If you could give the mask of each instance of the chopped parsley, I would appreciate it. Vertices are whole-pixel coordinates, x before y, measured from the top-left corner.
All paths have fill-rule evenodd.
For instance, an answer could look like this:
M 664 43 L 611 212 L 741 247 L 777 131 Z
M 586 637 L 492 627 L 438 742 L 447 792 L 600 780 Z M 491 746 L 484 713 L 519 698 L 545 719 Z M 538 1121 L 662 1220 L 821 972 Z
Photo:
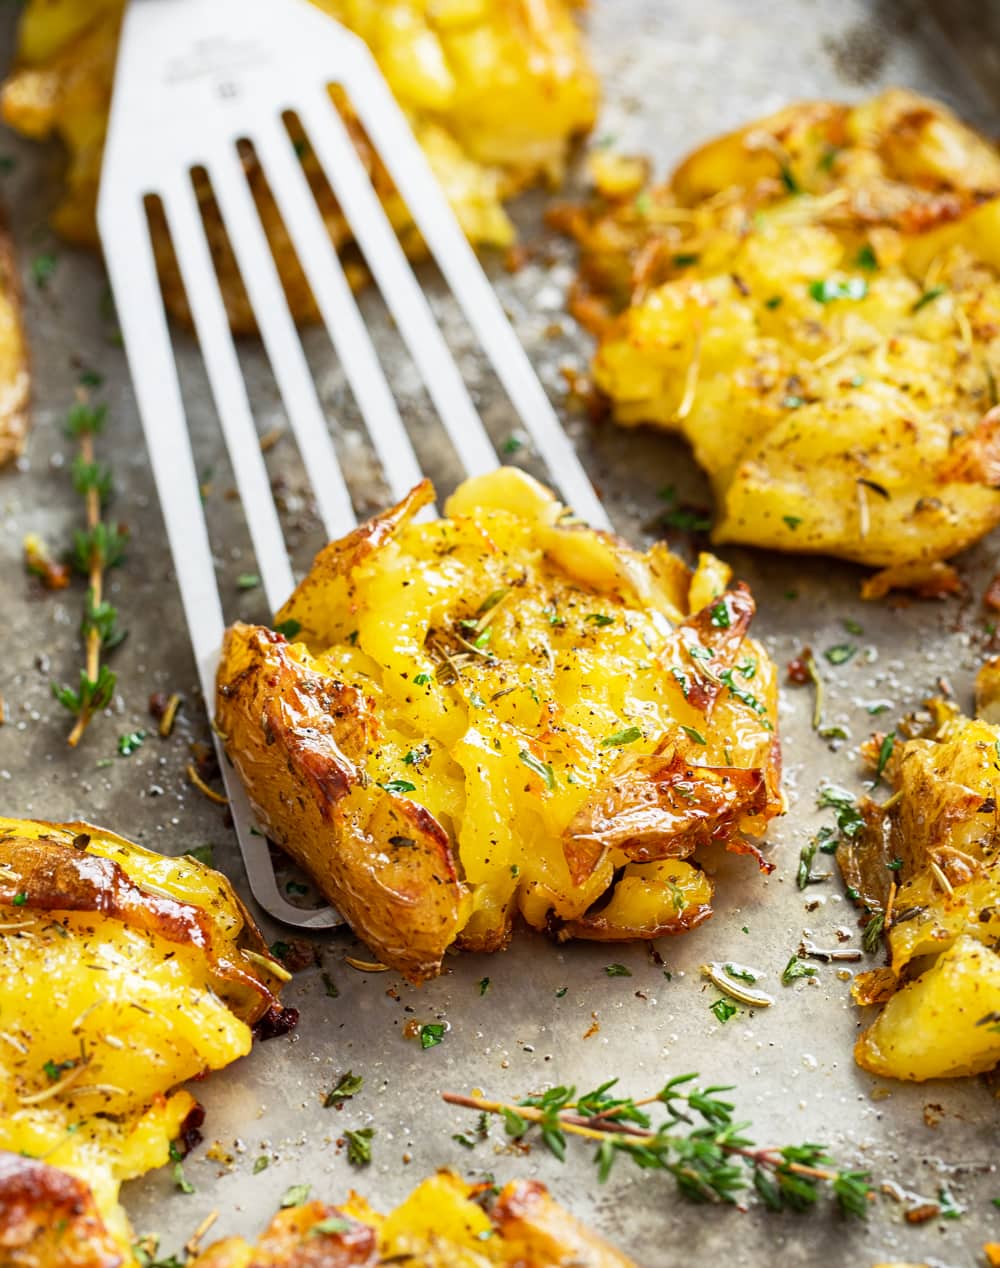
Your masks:
M 195 1187 L 185 1176 L 182 1163 L 178 1160 L 174 1165 L 172 1174 L 175 1186 L 183 1194 L 189 1195 L 195 1192 Z
M 416 790 L 416 785 L 405 779 L 399 778 L 394 778 L 378 785 L 385 791 L 394 794 L 405 794 Z
M 58 1082 L 61 1077 L 76 1067 L 78 1063 L 76 1059 L 71 1059 L 57 1063 L 50 1059 L 45 1062 L 43 1066 L 43 1070 L 52 1083 Z
M 485 996 L 490 988 L 491 980 L 488 976 L 479 980 L 478 987 L 480 996 Z
M 916 313 L 937 299 L 945 293 L 946 287 L 938 285 L 932 288 L 923 293 L 913 305 L 911 311 Z
M 205 844 L 193 847 L 185 852 L 185 855 L 206 866 L 211 867 L 213 864 L 214 850 L 212 844 Z
M 625 746 L 642 739 L 642 731 L 636 726 L 631 726 L 604 738 L 600 742 L 600 747 L 605 748 Z
M 364 1081 L 363 1076 L 355 1076 L 350 1070 L 340 1078 L 335 1086 L 325 1097 L 322 1105 L 327 1108 L 341 1104 L 344 1100 L 352 1098 L 362 1089 Z
M 780 166 L 780 173 L 782 181 L 787 191 L 791 194 L 800 194 L 802 190 L 789 164 L 783 162 Z
M 794 953 L 790 958 L 782 973 L 781 980 L 783 985 L 789 985 L 794 981 L 801 978 L 811 978 L 817 975 L 816 968 L 807 964 Z
M 770 297 L 764 301 L 765 307 L 771 310 L 777 309 L 783 303 L 783 296 L 779 295 L 775 295 Z
M 724 599 L 721 599 L 709 609 L 709 616 L 711 625 L 716 628 L 725 629 L 730 628 L 732 623 L 730 611 Z
M 789 529 L 794 530 L 798 528 L 802 522 L 802 517 L 791 515 L 782 516 L 784 522 Z
M 879 783 L 887 765 L 891 758 L 896 743 L 896 732 L 892 731 L 885 736 L 881 743 L 877 760 L 874 781 L 874 786 Z
M 419 673 L 414 678 L 414 684 L 419 686 L 428 685 L 431 681 L 431 675 L 427 673 Z
M 723 967 L 727 975 L 734 979 L 744 981 L 753 985 L 757 980 L 757 976 L 748 969 L 744 967 L 735 965 L 731 963 L 725 963 Z
M 854 657 L 857 651 L 856 646 L 848 643 L 844 643 L 831 646 L 824 651 L 824 655 L 828 662 L 834 665 L 838 666 L 846 663 Z
M 608 977 L 632 977 L 631 970 L 626 966 L 620 963 L 614 963 L 606 965 L 604 971 Z
M 864 819 L 857 807 L 855 799 L 849 792 L 834 785 L 825 785 L 820 790 L 817 802 L 818 808 L 833 808 L 836 812 L 836 822 L 841 835 L 850 839 L 858 835 L 864 827 Z
M 739 1012 L 739 1010 L 736 1005 L 724 997 L 720 997 L 709 1006 L 711 1010 L 719 1022 L 724 1024 Z
M 337 1216 L 329 1216 L 318 1222 L 310 1228 L 308 1234 L 310 1238 L 327 1235 L 333 1235 L 348 1232 L 352 1226 L 349 1221 Z
M 681 728 L 687 737 L 695 743 L 701 745 L 706 745 L 707 742 L 704 736 L 694 728 L 682 724 Z
M 275 624 L 273 628 L 277 632 L 283 635 L 290 640 L 296 637 L 301 630 L 301 623 L 293 619 L 288 620 Z
M 260 586 L 261 580 L 259 575 L 255 573 L 243 573 L 238 576 L 236 582 L 237 589 L 241 591 L 248 591 L 256 589 Z
M 144 730 L 139 729 L 131 733 L 119 737 L 117 743 L 117 750 L 119 755 L 123 757 L 131 756 L 144 742 L 147 733 Z
M 876 253 L 870 244 L 865 243 L 859 250 L 855 258 L 855 263 L 857 267 L 870 271 L 874 271 L 879 267 Z
M 446 1029 L 444 1024 L 440 1023 L 429 1023 L 422 1026 L 419 1031 L 419 1035 L 421 1047 L 426 1050 L 442 1043 Z
M 616 617 L 596 612 L 588 614 L 585 618 L 585 621 L 593 624 L 598 627 L 604 627 L 614 623 Z
M 543 762 L 535 757 L 527 749 L 521 749 L 518 755 L 520 761 L 542 780 L 548 790 L 554 790 L 556 783 L 553 767 L 550 763 Z
M 426 743 L 407 752 L 402 759 L 405 765 L 417 766 L 430 755 L 430 746 Z
M 737 686 L 733 680 L 733 669 L 728 669 L 719 673 L 718 677 L 728 689 L 732 696 L 752 709 L 760 715 L 766 714 L 766 706 L 751 693 Z
M 270 1160 L 266 1155 L 261 1155 L 256 1158 L 252 1167 L 252 1174 L 256 1175 L 262 1172 L 268 1168 Z
M 361 1166 L 369 1164 L 372 1159 L 371 1141 L 375 1134 L 375 1128 L 368 1127 L 363 1129 L 345 1131 L 344 1136 L 347 1143 L 348 1162 L 352 1165 Z
M 838 300 L 861 300 L 868 294 L 868 282 L 862 278 L 852 278 L 841 280 L 828 278 L 814 281 L 808 287 L 810 296 L 817 302 L 825 305 Z
M 21 907 L 27 904 L 28 898 L 27 893 L 22 891 L 15 894 L 12 899 L 12 905 L 16 907 Z
M 307 1183 L 293 1185 L 287 1188 L 280 1201 L 281 1209 L 287 1209 L 301 1206 L 308 1200 L 311 1190 L 311 1185 Z
M 40 289 L 45 289 L 55 274 L 58 262 L 58 256 L 50 251 L 35 256 L 31 263 L 31 276 L 36 286 Z
M 700 255 L 696 253 L 678 253 L 673 256 L 673 264 L 678 267 L 688 267 L 698 263 L 700 259 Z
M 800 891 L 805 889 L 811 884 L 819 883 L 827 877 L 823 875 L 814 875 L 811 870 L 818 847 L 818 841 L 814 839 L 809 843 L 801 848 L 797 873 L 797 886 Z

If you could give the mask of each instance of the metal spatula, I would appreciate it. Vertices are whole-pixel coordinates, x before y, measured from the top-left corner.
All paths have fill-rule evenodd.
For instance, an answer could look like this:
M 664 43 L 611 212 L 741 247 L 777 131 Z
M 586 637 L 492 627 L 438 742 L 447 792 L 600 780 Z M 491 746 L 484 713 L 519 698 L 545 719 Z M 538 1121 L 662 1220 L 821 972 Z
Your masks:
M 192 168 L 207 171 L 328 536 L 339 536 L 356 525 L 352 504 L 236 145 L 249 140 L 256 152 L 370 435 L 393 496 L 399 498 L 421 475 L 411 443 L 284 123 L 286 111 L 297 115 L 467 473 L 495 468 L 498 458 L 327 88 L 341 85 L 566 502 L 596 527 L 608 524 L 605 514 L 515 335 L 364 42 L 303 0 L 132 0 L 124 19 L 98 207 L 99 228 L 206 705 L 211 710 L 224 621 L 172 349 L 157 277 L 144 200 L 153 194 L 162 201 L 269 605 L 275 611 L 294 587 L 292 573 L 192 182 Z M 331 907 L 308 912 L 289 903 L 279 890 L 265 838 L 251 832 L 252 815 L 239 779 L 221 762 L 252 894 L 265 910 L 290 925 L 320 930 L 342 922 Z

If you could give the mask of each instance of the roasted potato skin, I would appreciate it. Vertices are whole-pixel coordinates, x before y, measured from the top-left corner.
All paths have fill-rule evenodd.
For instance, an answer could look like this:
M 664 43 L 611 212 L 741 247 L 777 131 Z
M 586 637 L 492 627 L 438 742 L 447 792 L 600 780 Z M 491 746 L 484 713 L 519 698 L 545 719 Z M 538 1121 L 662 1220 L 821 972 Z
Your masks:
M 369 798 L 363 760 L 377 725 L 368 702 L 356 689 L 305 669 L 293 656 L 283 636 L 261 628 L 237 624 L 225 633 L 216 716 L 235 766 L 272 838 L 308 870 L 325 894 L 334 896 L 341 912 L 389 962 L 403 966 L 417 980 L 433 975 L 457 931 L 462 894 L 447 834 L 424 808 L 404 797 Z
M 502 201 L 527 184 L 559 177 L 571 138 L 593 126 L 599 92 L 569 0 L 485 0 L 451 12 L 427 0 L 313 0 L 369 43 L 471 242 L 506 247 L 516 236 Z M 30 0 L 21 16 L 18 61 L 4 85 L 0 107 L 7 124 L 38 140 L 56 133 L 71 153 L 64 196 L 53 216 L 53 228 L 73 242 L 97 246 L 95 208 L 123 0 Z M 300 321 L 318 320 L 315 303 L 259 166 L 248 149 L 243 156 L 251 187 L 295 317 Z M 236 331 L 254 330 L 253 315 L 210 188 L 202 180 L 198 194 L 230 321 Z M 424 246 L 388 176 L 349 109 L 346 121 L 382 203 L 410 255 L 421 256 Z M 191 323 L 186 296 L 162 214 L 153 212 L 154 249 L 168 307 L 177 318 Z M 339 249 L 350 246 L 350 231 L 305 141 L 303 166 L 331 238 Z M 359 285 L 368 276 L 359 255 L 352 252 L 346 264 L 351 281 Z
M 295 642 L 271 630 L 237 624 L 227 632 L 218 674 L 216 722 L 263 827 L 302 864 L 376 954 L 417 982 L 437 973 L 448 946 L 483 952 L 505 946 L 517 915 L 536 928 L 599 939 L 659 936 L 693 927 L 710 914 L 711 886 L 697 867 L 678 864 L 712 841 L 756 855 L 744 836 L 761 834 L 781 805 L 773 665 L 748 635 L 754 600 L 716 561 L 704 557 L 693 575 L 661 546 L 642 556 L 615 539 L 570 522 L 547 490 L 512 468 L 461 485 L 439 520 L 423 526 L 412 518 L 433 496 L 425 482 L 398 505 L 325 548 L 276 619 Z M 620 875 L 633 899 L 603 906 L 599 919 L 588 914 Z
M 0 1009 L 5 1039 L 0 1056 L 0 1150 L 47 1162 L 68 1178 L 51 1192 L 75 1203 L 69 1177 L 85 1186 L 110 1237 L 129 1263 L 130 1229 L 116 1197 L 121 1183 L 168 1161 L 171 1144 L 202 1111 L 181 1082 L 227 1065 L 250 1050 L 254 1028 L 283 1015 L 276 993 L 288 975 L 268 954 L 262 938 L 225 877 L 191 858 L 164 858 L 94 825 L 0 818 L 0 922 L 4 927 L 5 974 L 0 975 Z M 48 1235 L 30 1231 L 46 1223 L 45 1171 L 36 1174 L 38 1209 L 9 1205 L 0 1233 L 37 1257 L 49 1253 Z M 18 1175 L 7 1170 L 8 1196 L 20 1194 Z M 82 1199 L 75 1209 L 85 1225 L 94 1213 Z M 94 1232 L 95 1255 L 104 1244 Z
M 859 894 L 859 904 L 885 921 L 890 967 L 859 976 L 852 991 L 858 1003 L 884 1003 L 883 1011 L 859 1039 L 854 1052 L 859 1065 L 875 1074 L 915 1081 L 973 1074 L 991 1070 L 1000 1060 L 1000 859 L 997 807 L 1000 796 L 1000 727 L 961 715 L 952 703 L 930 700 L 930 721 L 918 732 L 902 726 L 883 774 L 894 791 L 885 808 L 867 798 L 862 804 L 864 826 L 855 838 L 838 846 L 838 859 L 844 879 Z M 980 701 L 991 698 L 994 666 L 988 663 L 980 672 Z M 864 749 L 875 762 L 884 737 L 876 736 Z
M 582 274 L 572 307 L 600 335 L 593 376 L 622 425 L 648 423 L 682 433 L 711 478 L 718 508 L 712 539 L 796 552 L 831 554 L 894 571 L 941 561 L 965 548 L 1000 522 L 1000 420 L 993 386 L 1000 364 L 1000 153 L 941 105 L 900 89 L 852 107 L 830 102 L 802 102 L 709 143 L 682 163 L 667 183 L 620 196 L 606 157 L 594 173 L 604 183 L 592 208 L 563 211 L 560 221 L 582 244 Z

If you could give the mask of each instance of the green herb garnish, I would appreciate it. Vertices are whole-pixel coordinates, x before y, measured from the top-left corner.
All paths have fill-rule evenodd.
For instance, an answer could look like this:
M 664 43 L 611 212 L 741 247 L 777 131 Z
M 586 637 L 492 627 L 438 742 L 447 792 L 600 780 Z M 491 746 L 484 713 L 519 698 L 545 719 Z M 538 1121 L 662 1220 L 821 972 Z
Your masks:
M 442 1043 L 446 1029 L 444 1024 L 438 1023 L 429 1023 L 420 1027 L 419 1035 L 421 1047 L 426 1050 Z
M 818 974 L 816 968 L 806 963 L 797 956 L 793 954 L 786 965 L 781 977 L 782 984 L 787 986 L 797 979 L 814 977 Z
M 642 739 L 642 731 L 636 726 L 631 726 L 604 738 L 600 742 L 600 747 L 605 748 L 625 746 Z
M 345 1131 L 344 1136 L 347 1143 L 348 1162 L 355 1166 L 363 1166 L 369 1164 L 372 1159 L 371 1141 L 375 1134 L 375 1128 L 368 1127 L 360 1129 Z
M 831 279 L 825 279 L 813 281 L 808 288 L 810 296 L 816 301 L 825 305 L 838 300 L 861 300 L 868 294 L 868 282 L 862 278 L 850 278 L 845 280 Z
M 709 1006 L 711 1010 L 720 1023 L 724 1024 L 739 1012 L 737 1006 L 724 997 L 720 997 Z
M 520 761 L 542 780 L 548 790 L 554 790 L 556 783 L 553 767 L 550 763 L 546 763 L 534 757 L 528 750 L 522 749 L 518 755 Z
M 327 1108 L 341 1104 L 344 1100 L 352 1098 L 362 1089 L 364 1081 L 363 1076 L 355 1076 L 350 1070 L 342 1076 L 332 1090 L 325 1095 L 322 1105 Z
M 311 1190 L 311 1185 L 307 1183 L 293 1185 L 287 1188 L 280 1201 L 280 1208 L 287 1209 L 301 1206 L 308 1200 Z

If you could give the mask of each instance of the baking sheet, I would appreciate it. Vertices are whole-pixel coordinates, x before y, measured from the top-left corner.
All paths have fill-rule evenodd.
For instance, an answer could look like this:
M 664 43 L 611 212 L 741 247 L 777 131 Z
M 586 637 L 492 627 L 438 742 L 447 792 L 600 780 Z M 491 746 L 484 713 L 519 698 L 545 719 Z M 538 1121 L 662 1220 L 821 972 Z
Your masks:
M 828 944 L 837 926 L 857 924 L 835 881 L 800 894 L 794 882 L 799 850 L 824 817 L 813 805 L 822 778 L 860 790 L 856 747 L 871 726 L 866 704 L 891 701 L 891 718 L 921 702 L 943 674 L 964 706 L 985 641 L 978 597 L 995 569 L 995 537 L 961 559 L 969 597 L 939 604 L 861 605 L 858 568 L 734 549 L 723 551 L 759 599 L 757 630 L 781 665 L 807 643 L 819 649 L 844 640 L 844 618 L 862 624 L 861 653 L 843 667 L 826 666 L 826 723 L 846 725 L 852 738 L 836 752 L 810 729 L 811 692 L 788 689 L 780 714 L 791 812 L 769 835 L 777 872 L 765 881 L 748 858 L 717 858 L 717 915 L 693 934 L 659 943 L 662 967 L 642 947 L 561 946 L 524 933 L 500 956 L 450 958 L 446 975 L 417 991 L 392 974 L 361 975 L 342 960 L 358 947 L 346 932 L 317 940 L 340 997 L 328 999 L 317 969 L 297 975 L 284 998 L 303 1012 L 298 1030 L 195 1088 L 207 1109 L 206 1141 L 184 1165 L 195 1194 L 176 1193 L 168 1168 L 126 1187 L 125 1200 L 137 1231 L 160 1230 L 173 1251 L 211 1209 L 221 1212 L 212 1234 L 257 1232 L 289 1184 L 306 1182 L 327 1199 L 357 1187 L 385 1210 L 434 1167 L 450 1164 L 469 1176 L 533 1176 L 644 1265 L 697 1262 L 857 1265 L 893 1259 L 960 1265 L 978 1262 L 983 1241 L 1000 1236 L 995 1097 L 981 1080 L 909 1086 L 877 1080 L 856 1069 L 850 1051 L 861 1020 L 835 967 L 821 967 L 816 982 L 783 989 L 777 979 L 805 928 Z M 0 151 L 17 159 L 4 187 L 25 274 L 35 371 L 35 430 L 20 474 L 0 476 L 0 560 L 6 725 L 0 728 L 0 810 L 9 815 L 92 819 L 170 854 L 211 841 L 217 862 L 243 887 L 238 854 L 222 813 L 187 786 L 183 772 L 190 740 L 208 736 L 183 620 L 123 358 L 107 309 L 98 260 L 58 244 L 56 277 L 43 293 L 27 277 L 32 256 L 54 246 L 43 224 L 57 192 L 60 155 L 4 135 Z M 824 93 L 853 99 L 892 82 L 938 95 L 993 132 L 998 122 L 986 98 L 916 5 L 756 0 L 595 0 L 588 21 L 607 100 L 598 134 L 652 155 L 661 171 L 695 142 L 798 97 Z M 509 1151 L 499 1126 L 471 1152 L 451 1138 L 474 1127 L 474 1116 L 441 1104 L 440 1091 L 479 1088 L 510 1099 L 553 1082 L 590 1086 L 617 1074 L 637 1096 L 688 1070 L 739 1088 L 735 1095 L 760 1144 L 824 1140 L 836 1154 L 932 1199 L 943 1184 L 967 1210 L 961 1219 L 909 1227 L 891 1199 L 881 1199 L 866 1226 L 818 1211 L 807 1217 L 711 1212 L 678 1199 L 669 1176 L 639 1174 L 621 1162 L 608 1185 L 598 1186 L 586 1149 L 574 1146 L 564 1167 L 541 1151 Z M 103 372 L 112 421 L 100 448 L 111 450 L 119 494 L 113 511 L 133 532 L 127 565 L 113 575 L 111 596 L 131 634 L 115 659 L 120 695 L 75 753 L 65 748 L 66 716 L 50 697 L 49 682 L 77 677 L 80 592 L 46 595 L 22 571 L 21 540 L 30 530 L 61 546 L 81 513 L 67 474 L 72 451 L 59 428 L 83 365 Z M 704 481 L 679 441 L 572 421 L 570 427 L 622 533 L 647 541 L 660 487 L 673 482 L 686 502 L 708 503 Z M 238 592 L 236 577 L 255 568 L 216 435 L 196 351 L 183 336 L 178 342 L 227 616 L 266 617 L 259 594 Z M 553 261 L 495 281 L 547 386 L 559 398 L 563 364 L 586 365 L 587 343 L 561 311 L 570 255 L 549 243 Z M 377 475 L 326 336 L 311 330 L 306 343 L 361 512 L 382 502 Z M 364 301 L 428 471 L 446 485 L 454 478 L 425 397 L 374 296 Z M 776 1007 L 718 1024 L 698 968 L 706 959 L 737 960 L 763 970 Z M 269 453 L 298 569 L 322 541 L 289 438 Z M 496 438 L 517 428 L 446 298 L 434 288 L 434 302 Z M 172 739 L 151 738 L 128 760 L 115 755 L 117 735 L 151 725 L 145 702 L 154 690 L 181 691 L 186 703 Z M 282 420 L 273 383 L 253 343 L 242 349 L 262 434 Z M 346 1127 L 375 1127 L 371 1167 L 351 1169 L 335 1140 Z M 364 1091 L 340 1111 L 320 1108 L 322 1096 L 348 1068 L 365 1077 Z M 449 1023 L 444 1043 L 426 1051 L 404 1034 L 409 1021 Z M 529 243 L 540 240 L 539 198 L 527 197 L 517 211 Z M 633 976 L 608 978 L 605 964 L 624 962 Z M 4 52 L 12 48 L 12 14 L 5 14 Z M 267 1154 L 270 1166 L 254 1176 L 253 1160 Z

